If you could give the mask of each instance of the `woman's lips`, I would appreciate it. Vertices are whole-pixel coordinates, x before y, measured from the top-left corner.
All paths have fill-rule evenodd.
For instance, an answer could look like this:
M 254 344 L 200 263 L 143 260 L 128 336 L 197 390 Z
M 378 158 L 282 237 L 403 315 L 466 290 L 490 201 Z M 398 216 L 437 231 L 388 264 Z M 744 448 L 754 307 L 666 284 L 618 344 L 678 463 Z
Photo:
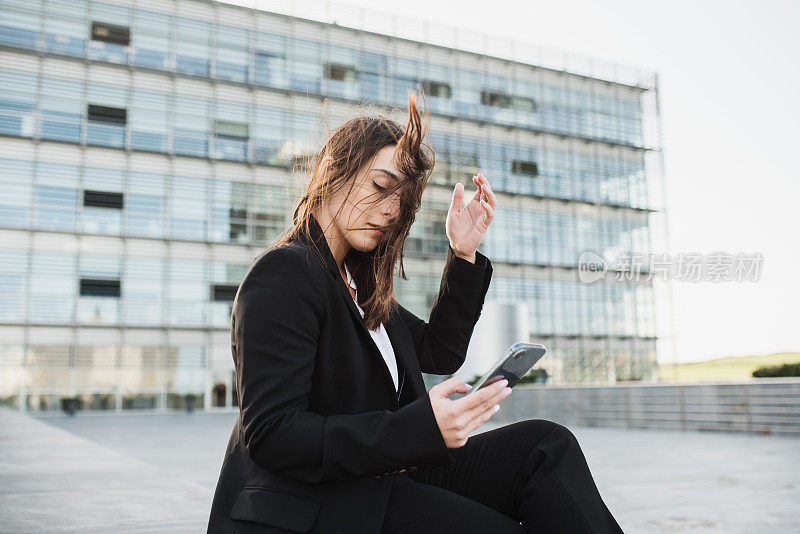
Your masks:
M 368 226 L 371 226 L 376 234 L 381 235 L 381 236 L 385 234 L 385 232 L 377 228 L 375 225 L 368 223 Z

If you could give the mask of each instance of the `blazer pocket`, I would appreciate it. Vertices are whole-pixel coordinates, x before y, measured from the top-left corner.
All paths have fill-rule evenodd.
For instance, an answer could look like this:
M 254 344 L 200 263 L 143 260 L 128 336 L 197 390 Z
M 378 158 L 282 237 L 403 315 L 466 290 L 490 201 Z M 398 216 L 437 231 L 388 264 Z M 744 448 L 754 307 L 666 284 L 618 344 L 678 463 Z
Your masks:
M 308 532 L 314 523 L 322 503 L 309 497 L 297 495 L 270 488 L 250 486 L 241 490 L 229 514 L 230 519 L 254 522 L 273 526 L 296 532 Z

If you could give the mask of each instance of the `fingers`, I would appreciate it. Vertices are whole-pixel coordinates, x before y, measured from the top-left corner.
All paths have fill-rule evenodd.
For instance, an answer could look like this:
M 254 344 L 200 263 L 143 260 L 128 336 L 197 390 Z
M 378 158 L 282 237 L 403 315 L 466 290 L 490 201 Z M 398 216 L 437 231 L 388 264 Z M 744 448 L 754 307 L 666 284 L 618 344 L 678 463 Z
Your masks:
M 458 182 L 454 188 L 452 199 L 450 207 L 450 211 L 454 213 L 458 213 L 460 212 L 464 194 L 464 187 L 462 183 Z
M 487 224 L 491 221 L 493 217 L 494 211 L 487 201 L 482 199 L 481 200 L 481 204 L 485 211 L 485 220 Z
M 464 410 L 464 404 L 459 404 L 463 399 L 450 402 L 449 409 L 448 437 L 457 448 L 464 445 L 472 431 L 479 427 L 495 413 L 495 406 L 510 393 L 510 388 L 506 388 L 503 380 L 476 391 L 472 396 L 480 394 L 486 398 L 470 410 Z M 494 395 L 486 395 L 487 391 L 490 393 L 499 387 L 501 393 Z
M 482 388 L 472 394 L 453 401 L 454 403 L 458 404 L 457 409 L 466 413 L 469 417 L 473 417 L 487 408 L 496 404 L 506 396 L 505 390 L 508 382 L 505 378 Z
M 488 409 L 492 408 L 493 410 L 494 405 L 498 404 L 509 395 L 511 394 L 512 389 L 505 386 L 497 387 L 494 383 L 491 387 L 495 388 L 492 395 L 488 396 L 486 400 L 466 411 L 466 416 L 470 418 L 475 418 L 479 417 L 481 413 Z
M 465 426 L 467 435 L 479 427 L 496 413 L 496 406 L 511 393 L 512 389 L 500 384 L 508 382 L 504 380 L 482 389 L 486 389 L 498 387 L 500 391 L 489 397 L 483 402 L 460 416 L 467 420 L 466 427 Z
M 482 186 L 482 190 L 488 203 L 493 210 L 496 208 L 497 202 L 496 196 L 492 190 L 490 185 L 487 179 L 479 171 L 477 178 L 476 184 L 480 183 Z
M 473 175 L 473 181 L 477 187 L 477 189 L 472 198 L 473 201 L 479 202 L 484 196 L 484 187 L 482 187 L 482 184 L 478 178 L 477 175 Z
M 454 376 L 449 379 L 432 387 L 430 391 L 435 398 L 445 398 L 454 392 L 461 393 L 467 393 L 472 387 L 456 376 Z
M 497 201 L 496 197 L 490 187 L 487 179 L 479 172 L 478 174 L 473 176 L 473 181 L 478 188 L 473 196 L 472 200 L 477 201 L 484 210 L 484 215 L 482 219 L 487 225 L 492 221 Z
M 493 405 L 486 410 L 477 417 L 473 418 L 469 423 L 466 428 L 467 435 L 478 428 L 484 423 L 490 419 L 496 412 L 495 405 Z

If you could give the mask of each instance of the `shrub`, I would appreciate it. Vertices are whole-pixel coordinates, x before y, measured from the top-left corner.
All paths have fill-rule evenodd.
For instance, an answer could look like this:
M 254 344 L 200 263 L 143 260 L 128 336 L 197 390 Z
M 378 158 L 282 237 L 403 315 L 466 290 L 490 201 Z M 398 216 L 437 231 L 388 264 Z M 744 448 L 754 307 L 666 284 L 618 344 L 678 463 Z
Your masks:
M 795 363 L 786 363 L 781 365 L 760 367 L 752 372 L 752 376 L 757 378 L 766 377 L 795 377 L 800 376 L 800 362 Z

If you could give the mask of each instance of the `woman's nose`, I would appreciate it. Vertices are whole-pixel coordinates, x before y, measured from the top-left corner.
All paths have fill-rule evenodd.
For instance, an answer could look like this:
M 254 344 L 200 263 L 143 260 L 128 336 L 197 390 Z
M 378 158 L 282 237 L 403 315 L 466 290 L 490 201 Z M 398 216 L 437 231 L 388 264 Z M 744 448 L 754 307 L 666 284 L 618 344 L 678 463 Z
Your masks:
M 396 216 L 399 212 L 399 200 L 390 197 L 390 198 L 383 212 L 384 216 L 390 218 Z

